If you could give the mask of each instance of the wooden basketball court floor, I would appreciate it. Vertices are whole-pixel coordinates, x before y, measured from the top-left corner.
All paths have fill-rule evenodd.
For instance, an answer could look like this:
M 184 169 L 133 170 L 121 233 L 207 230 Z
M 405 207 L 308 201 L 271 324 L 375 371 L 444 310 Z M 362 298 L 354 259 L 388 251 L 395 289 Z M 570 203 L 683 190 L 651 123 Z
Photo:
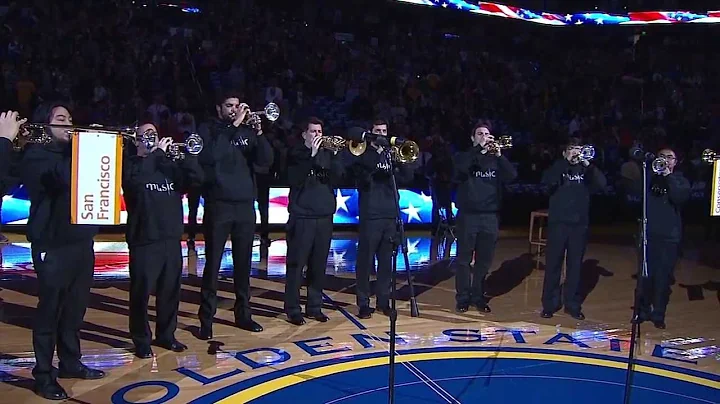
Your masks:
M 389 318 L 377 312 L 368 320 L 358 319 L 354 290 L 355 234 L 336 234 L 328 260 L 324 311 L 331 319 L 326 324 L 310 320 L 301 328 L 290 324 L 282 312 L 285 243 L 279 238 L 261 258 L 257 247 L 253 258 L 252 301 L 254 319 L 265 327 L 262 333 L 252 333 L 233 327 L 230 257 L 223 261 L 220 301 L 212 342 L 196 339 L 200 281 L 204 263 L 202 242 L 187 254 L 177 336 L 190 350 L 177 354 L 154 346 L 155 358 L 143 360 L 133 356 L 128 330 L 127 248 L 120 237 L 104 235 L 96 239 L 96 279 L 81 335 L 85 364 L 108 371 L 107 378 L 97 381 L 59 380 L 76 403 L 283 403 L 374 403 L 387 401 Z M 628 235 L 595 231 L 585 257 L 581 290 L 586 297 L 583 307 L 587 320 L 577 321 L 560 311 L 551 319 L 539 318 L 544 259 L 537 267 L 528 247 L 527 230 L 503 232 L 487 282 L 492 313 L 454 313 L 454 278 L 449 258 L 434 260 L 436 248 L 424 232 L 408 234 L 409 256 L 421 316 L 410 317 L 404 265 L 399 258 L 396 376 L 395 398 L 397 403 L 552 402 L 623 403 L 630 333 L 636 254 Z M 678 266 L 667 317 L 667 329 L 661 330 L 646 322 L 641 327 L 635 367 L 631 379 L 631 403 L 720 403 L 720 296 L 717 246 L 690 245 Z M 0 401 L 4 403 L 45 402 L 32 393 L 31 327 L 36 303 L 34 277 L 25 236 L 11 235 L 11 244 L 4 245 L 0 278 Z M 151 297 L 151 321 L 156 308 Z

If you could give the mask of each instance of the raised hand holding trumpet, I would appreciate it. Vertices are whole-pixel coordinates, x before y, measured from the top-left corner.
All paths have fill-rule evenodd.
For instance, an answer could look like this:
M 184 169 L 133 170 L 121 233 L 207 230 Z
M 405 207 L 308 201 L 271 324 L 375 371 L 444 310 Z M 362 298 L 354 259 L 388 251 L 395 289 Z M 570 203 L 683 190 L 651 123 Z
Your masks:
M 571 165 L 582 163 L 585 167 L 589 166 L 590 162 L 595 156 L 595 152 L 594 147 L 589 145 L 583 146 L 572 146 L 568 147 L 564 153 L 565 157 Z
M 5 138 L 12 142 L 14 142 L 20 131 L 20 127 L 28 120 L 26 118 L 20 119 L 18 113 L 14 111 L 9 111 L 0 113 L 0 137 Z

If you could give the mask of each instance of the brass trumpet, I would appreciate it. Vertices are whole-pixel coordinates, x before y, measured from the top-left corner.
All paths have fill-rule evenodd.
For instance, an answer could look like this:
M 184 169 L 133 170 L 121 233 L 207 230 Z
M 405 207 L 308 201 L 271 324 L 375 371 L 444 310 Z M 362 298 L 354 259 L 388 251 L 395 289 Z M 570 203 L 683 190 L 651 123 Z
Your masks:
M 418 145 L 415 141 L 406 140 L 399 146 L 395 145 L 391 146 L 391 156 L 393 160 L 403 164 L 415 162 L 419 158 L 420 150 Z
M 705 149 L 702 153 L 702 158 L 701 156 L 702 161 L 708 164 L 712 164 L 716 161 L 720 160 L 720 155 L 719 155 L 714 151 L 710 149 Z
M 174 143 L 168 146 L 167 153 L 168 157 L 174 160 L 183 160 L 185 157 L 185 153 L 193 155 L 197 155 L 203 150 L 204 144 L 202 138 L 196 134 L 190 134 L 184 143 Z
M 351 153 L 356 156 L 362 155 L 365 151 L 367 147 L 366 142 L 356 142 L 349 140 L 347 140 L 339 136 L 322 136 L 321 139 L 320 147 L 330 150 L 334 152 L 338 152 L 347 147 L 350 152 Z
M 502 136 L 486 144 L 484 153 L 489 153 L 493 154 L 500 150 L 505 149 L 512 148 L 513 145 L 512 140 L 512 136 Z
M 54 137 L 46 131 L 46 128 L 54 128 L 63 129 L 72 136 L 85 132 L 113 134 L 134 139 L 137 128 L 129 127 L 122 128 L 108 127 L 96 124 L 86 125 L 88 126 L 67 125 L 36 123 L 30 123 L 29 122 L 20 126 L 19 132 L 14 143 L 15 150 L 22 150 L 25 144 L 31 143 L 36 144 L 48 144 L 54 142 Z

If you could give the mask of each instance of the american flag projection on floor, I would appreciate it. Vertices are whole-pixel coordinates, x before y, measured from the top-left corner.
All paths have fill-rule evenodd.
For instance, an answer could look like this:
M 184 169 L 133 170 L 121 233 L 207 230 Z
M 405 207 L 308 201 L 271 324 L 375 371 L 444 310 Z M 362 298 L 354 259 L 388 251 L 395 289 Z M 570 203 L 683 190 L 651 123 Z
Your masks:
M 126 242 L 95 242 L 95 279 L 121 279 L 128 278 L 129 251 Z M 14 277 L 30 275 L 33 270 L 30 243 L 14 243 L 2 246 L 0 250 L 0 279 L 10 279 Z M 357 254 L 357 237 L 339 237 L 332 240 L 327 262 L 327 273 L 354 273 Z M 285 239 L 279 239 L 272 242 L 268 249 L 267 266 L 261 269 L 261 250 L 257 239 L 252 253 L 253 275 L 266 271 L 263 276 L 285 277 L 287 245 Z M 413 271 L 426 267 L 429 263 L 432 255 L 431 250 L 433 246 L 430 237 L 407 237 L 409 265 Z M 184 262 L 183 274 L 188 275 L 190 268 L 188 268 L 190 260 L 196 268 L 191 272 L 201 276 L 205 262 L 205 242 L 197 241 L 194 251 L 188 249 L 186 243 L 182 243 Z M 221 275 L 228 275 L 232 273 L 232 244 L 228 240 L 221 263 Z M 404 261 L 399 254 L 397 266 L 400 272 L 406 271 Z M 450 256 L 455 256 L 455 243 L 450 249 Z

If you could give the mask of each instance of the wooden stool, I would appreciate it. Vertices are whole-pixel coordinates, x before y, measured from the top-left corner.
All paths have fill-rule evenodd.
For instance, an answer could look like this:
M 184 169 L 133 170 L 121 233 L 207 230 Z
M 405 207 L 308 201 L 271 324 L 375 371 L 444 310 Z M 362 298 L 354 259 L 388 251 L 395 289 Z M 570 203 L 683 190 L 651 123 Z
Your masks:
M 543 237 L 543 229 L 547 226 L 548 214 L 547 208 L 542 210 L 531 211 L 529 233 L 529 247 L 530 253 L 535 255 L 536 264 L 535 269 L 539 269 L 539 261 L 547 242 L 547 239 Z M 537 235 L 536 237 L 535 224 L 536 218 L 538 221 Z M 533 252 L 534 247 L 537 248 L 537 252 Z

